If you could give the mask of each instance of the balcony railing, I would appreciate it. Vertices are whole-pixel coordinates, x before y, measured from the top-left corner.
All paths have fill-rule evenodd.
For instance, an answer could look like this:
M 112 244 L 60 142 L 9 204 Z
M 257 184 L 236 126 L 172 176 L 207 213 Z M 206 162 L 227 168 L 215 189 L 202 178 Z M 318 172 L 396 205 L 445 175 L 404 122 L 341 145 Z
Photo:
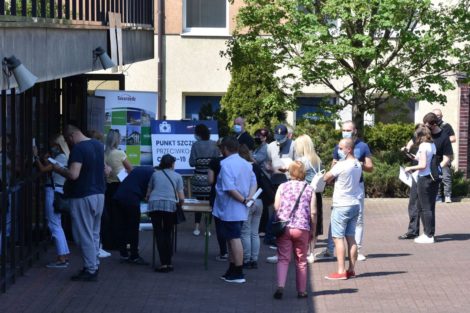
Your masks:
M 109 25 L 108 12 L 121 13 L 121 23 L 132 25 L 145 25 L 153 28 L 153 0 L 0 0 L 0 22 L 7 16 L 16 17 L 23 17 L 66 20 L 73 21 L 96 22 L 105 25 Z

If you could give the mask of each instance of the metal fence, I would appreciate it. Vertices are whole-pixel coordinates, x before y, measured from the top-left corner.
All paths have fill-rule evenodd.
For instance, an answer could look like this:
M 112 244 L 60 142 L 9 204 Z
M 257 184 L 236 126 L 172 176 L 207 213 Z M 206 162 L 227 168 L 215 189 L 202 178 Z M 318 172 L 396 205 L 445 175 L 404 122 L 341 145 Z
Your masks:
M 44 216 L 44 209 L 43 176 L 38 173 L 33 165 L 32 151 L 33 139 L 40 150 L 45 151 L 48 145 L 48 138 L 60 130 L 60 80 L 56 80 L 37 84 L 31 89 L 21 94 L 15 94 L 15 89 L 3 90 L 0 95 L 0 180 L 0 292 L 5 292 L 8 285 L 12 284 L 39 256 L 41 251 L 45 249 L 49 237 Z
M 121 13 L 121 22 L 125 24 L 153 25 L 153 0 L 0 0 L 0 19 L 2 15 L 9 16 L 17 16 L 37 18 L 61 19 L 81 21 L 100 22 L 104 25 L 108 25 L 108 12 Z

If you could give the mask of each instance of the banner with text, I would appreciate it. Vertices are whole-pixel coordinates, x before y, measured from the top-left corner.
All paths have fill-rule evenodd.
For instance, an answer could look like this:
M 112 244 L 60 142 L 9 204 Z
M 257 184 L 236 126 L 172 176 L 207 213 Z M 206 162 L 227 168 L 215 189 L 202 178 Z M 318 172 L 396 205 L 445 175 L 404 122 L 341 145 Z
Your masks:
M 189 164 L 189 159 L 192 145 L 196 140 L 194 134 L 194 130 L 197 124 L 204 124 L 209 128 L 211 140 L 218 141 L 218 131 L 217 122 L 213 120 L 202 120 L 198 121 L 194 120 L 157 120 L 151 122 L 151 135 L 152 145 L 153 165 L 157 166 L 160 162 L 161 157 L 166 154 L 170 154 L 176 158 L 175 169 L 181 174 L 193 174 L 193 169 Z
M 157 93 L 153 92 L 124 91 L 106 90 L 97 90 L 94 95 L 105 97 L 105 124 L 104 135 L 106 136 L 110 129 L 118 130 L 121 135 L 121 142 L 118 148 L 126 152 L 128 159 L 132 165 L 152 165 L 151 144 L 151 131 L 150 122 L 156 118 L 157 97 Z

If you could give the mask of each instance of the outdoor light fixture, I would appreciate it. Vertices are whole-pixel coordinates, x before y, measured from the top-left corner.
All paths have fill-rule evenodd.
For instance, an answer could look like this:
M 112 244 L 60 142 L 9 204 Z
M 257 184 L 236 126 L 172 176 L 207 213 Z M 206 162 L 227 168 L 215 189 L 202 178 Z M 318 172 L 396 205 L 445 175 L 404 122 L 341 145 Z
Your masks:
M 96 62 L 98 58 L 104 70 L 109 68 L 117 66 L 116 65 L 110 58 L 109 56 L 103 48 L 99 47 L 98 47 L 93 51 L 94 65 Z
M 19 88 L 20 93 L 32 87 L 39 78 L 34 75 L 13 55 L 9 58 L 5 57 L 2 62 L 3 70 L 4 74 L 8 83 L 8 90 L 10 87 L 10 78 L 13 74 L 18 85 L 18 90 Z

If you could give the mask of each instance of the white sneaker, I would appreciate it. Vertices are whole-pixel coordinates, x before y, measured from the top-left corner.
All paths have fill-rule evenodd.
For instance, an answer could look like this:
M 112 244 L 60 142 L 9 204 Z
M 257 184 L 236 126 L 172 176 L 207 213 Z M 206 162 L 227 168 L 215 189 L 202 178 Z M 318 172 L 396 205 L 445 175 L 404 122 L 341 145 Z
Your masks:
M 314 263 L 315 258 L 313 253 L 310 253 L 307 257 L 307 262 L 310 264 Z
M 276 264 L 278 261 L 278 257 L 277 255 L 273 255 L 275 256 L 267 257 L 266 261 L 267 263 Z
M 100 247 L 99 254 L 99 258 L 104 258 L 112 256 L 110 255 L 112 254 L 106 251 L 101 248 Z
M 422 244 L 434 243 L 434 238 L 433 236 L 429 237 L 423 233 L 423 234 L 416 238 L 414 240 L 415 243 L 424 243 Z
M 445 203 L 452 203 L 451 197 L 450 196 L 446 196 L 445 199 Z
M 334 259 L 334 253 L 329 251 L 327 250 L 329 249 L 325 249 L 320 252 L 314 255 L 315 260 L 325 260 Z
M 193 232 L 194 237 L 195 236 L 199 236 L 200 234 L 200 230 L 199 229 L 195 229 Z
M 359 253 L 357 259 L 359 261 L 364 261 L 368 258 L 364 255 Z

